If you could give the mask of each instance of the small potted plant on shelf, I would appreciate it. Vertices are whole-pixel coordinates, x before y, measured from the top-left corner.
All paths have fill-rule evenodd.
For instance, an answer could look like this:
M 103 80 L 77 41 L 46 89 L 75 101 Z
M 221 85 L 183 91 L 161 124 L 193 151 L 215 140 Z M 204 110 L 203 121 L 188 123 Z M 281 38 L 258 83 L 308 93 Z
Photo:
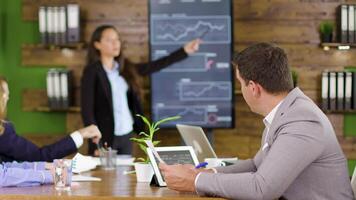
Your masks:
M 137 181 L 138 182 L 150 182 L 154 173 L 148 156 L 147 153 L 147 146 L 145 142 L 146 140 L 150 140 L 154 146 L 158 145 L 160 142 L 153 139 L 155 133 L 160 129 L 158 126 L 163 123 L 170 121 L 179 119 L 181 117 L 179 116 L 167 117 L 156 122 L 150 123 L 148 119 L 146 117 L 137 114 L 136 116 L 140 117 L 146 125 L 148 129 L 148 133 L 144 132 L 139 133 L 137 138 L 130 138 L 130 140 L 138 144 L 141 150 L 145 153 L 146 157 L 144 158 L 140 158 L 136 159 L 140 162 L 135 162 L 134 165 L 136 173 Z
M 324 43 L 330 43 L 332 42 L 334 26 L 332 22 L 328 21 L 322 21 L 320 25 L 321 42 Z
M 293 86 L 296 87 L 297 87 L 298 79 L 298 72 L 296 70 L 292 69 L 291 70 L 291 74 L 293 82 Z

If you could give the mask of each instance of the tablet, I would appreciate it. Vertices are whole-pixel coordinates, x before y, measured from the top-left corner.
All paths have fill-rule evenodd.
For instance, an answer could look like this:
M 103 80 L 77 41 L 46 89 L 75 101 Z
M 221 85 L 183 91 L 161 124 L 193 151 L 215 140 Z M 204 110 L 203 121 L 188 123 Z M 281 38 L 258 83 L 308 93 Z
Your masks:
M 169 165 L 174 164 L 191 164 L 195 166 L 199 164 L 197 157 L 192 147 L 190 146 L 172 146 L 168 147 L 155 147 L 155 149 L 164 162 Z M 147 153 L 151 162 L 157 181 L 158 185 L 161 186 L 166 186 L 166 183 L 164 179 L 158 166 L 159 165 L 159 161 L 155 157 L 152 152 L 151 149 L 147 148 Z

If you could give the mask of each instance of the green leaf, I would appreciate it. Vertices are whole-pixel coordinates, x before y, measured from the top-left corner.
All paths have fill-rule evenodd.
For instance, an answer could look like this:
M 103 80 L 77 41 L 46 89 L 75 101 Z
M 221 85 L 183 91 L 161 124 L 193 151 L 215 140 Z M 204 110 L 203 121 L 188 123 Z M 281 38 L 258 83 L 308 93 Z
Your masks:
M 168 122 L 166 121 L 171 121 L 176 120 L 182 118 L 179 116 L 172 116 L 174 117 L 169 117 L 162 119 L 155 123 L 153 127 L 154 127 L 154 129 L 158 128 L 156 127 L 163 123 Z
M 141 150 L 144 151 L 147 156 L 147 147 L 146 146 L 142 144 L 138 144 Z
M 142 132 L 139 133 L 139 135 L 143 135 L 147 137 L 149 137 L 149 135 L 142 131 Z
M 146 124 L 150 129 L 151 125 L 148 119 L 145 117 L 139 114 L 137 114 L 135 115 L 139 117 L 145 122 L 143 123 L 147 123 Z
M 130 140 L 138 143 L 142 143 L 145 144 L 145 138 L 140 138 L 142 139 L 138 138 L 130 138 Z
M 161 141 L 154 141 L 152 142 L 154 146 L 158 145 Z
M 146 159 L 139 157 L 141 158 L 137 158 L 138 161 L 145 162 L 146 164 L 147 160 Z

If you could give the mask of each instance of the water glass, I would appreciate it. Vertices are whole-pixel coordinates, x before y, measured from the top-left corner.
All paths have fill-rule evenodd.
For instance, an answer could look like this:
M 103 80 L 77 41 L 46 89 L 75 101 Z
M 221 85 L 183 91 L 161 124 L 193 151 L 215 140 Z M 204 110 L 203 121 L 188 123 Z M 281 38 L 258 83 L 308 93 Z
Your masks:
M 106 170 L 112 170 L 116 168 L 117 152 L 118 151 L 110 148 L 107 150 L 104 149 L 100 150 L 100 154 L 101 166 Z
M 72 175 L 72 160 L 68 159 L 56 159 L 53 161 L 54 169 L 54 185 L 56 190 L 70 190 L 71 181 Z

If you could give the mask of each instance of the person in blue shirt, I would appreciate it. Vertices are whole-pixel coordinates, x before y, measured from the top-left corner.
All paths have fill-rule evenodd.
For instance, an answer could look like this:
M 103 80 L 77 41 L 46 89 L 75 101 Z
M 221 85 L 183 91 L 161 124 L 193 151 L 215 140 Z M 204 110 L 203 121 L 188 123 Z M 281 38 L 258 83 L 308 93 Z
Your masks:
M 24 162 L 20 163 L 16 162 L 8 162 L 0 164 L 0 187 L 11 187 L 16 186 L 21 187 L 36 186 L 44 184 L 53 184 L 53 172 L 51 170 L 51 164 L 43 162 Z

